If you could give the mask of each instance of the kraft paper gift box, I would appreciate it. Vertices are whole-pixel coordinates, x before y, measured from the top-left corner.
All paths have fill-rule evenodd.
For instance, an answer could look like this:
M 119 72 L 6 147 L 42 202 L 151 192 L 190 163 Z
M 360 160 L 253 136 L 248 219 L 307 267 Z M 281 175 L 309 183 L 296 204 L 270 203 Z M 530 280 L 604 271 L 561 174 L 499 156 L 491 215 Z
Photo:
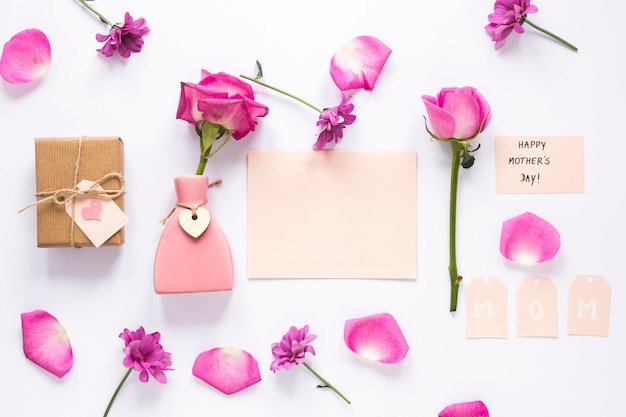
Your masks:
M 60 191 L 76 190 L 77 184 L 84 180 L 95 182 L 103 179 L 99 184 L 104 191 L 116 196 L 110 199 L 123 211 L 123 171 L 124 167 L 123 142 L 120 137 L 71 137 L 69 138 L 35 138 L 37 214 L 37 247 L 84 247 L 122 245 L 124 241 L 124 228 L 122 227 L 100 245 L 94 245 L 73 220 L 66 210 L 65 204 L 60 204 L 51 196 Z

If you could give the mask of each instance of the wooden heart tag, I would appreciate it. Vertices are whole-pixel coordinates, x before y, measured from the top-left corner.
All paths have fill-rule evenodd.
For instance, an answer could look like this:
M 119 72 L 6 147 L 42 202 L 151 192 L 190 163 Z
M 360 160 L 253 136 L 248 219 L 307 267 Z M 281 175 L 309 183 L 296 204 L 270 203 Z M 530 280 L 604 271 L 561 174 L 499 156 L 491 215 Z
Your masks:
M 186 233 L 195 238 L 198 238 L 209 226 L 211 217 L 209 210 L 201 207 L 195 210 L 195 212 L 189 209 L 185 209 L 180 212 L 178 219 L 179 224 Z

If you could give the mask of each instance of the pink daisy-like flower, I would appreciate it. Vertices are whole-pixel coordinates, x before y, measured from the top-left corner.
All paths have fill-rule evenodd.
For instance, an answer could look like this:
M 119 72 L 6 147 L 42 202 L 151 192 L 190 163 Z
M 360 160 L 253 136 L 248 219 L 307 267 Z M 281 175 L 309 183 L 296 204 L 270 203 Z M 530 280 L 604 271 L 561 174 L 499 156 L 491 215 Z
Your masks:
M 216 348 L 200 353 L 195 360 L 192 370 L 193 375 L 225 394 L 230 395 L 238 392 L 255 384 L 261 380 L 258 363 L 252 355 L 242 349 L 232 346 L 227 347 Z
M 49 68 L 51 60 L 51 49 L 49 40 L 41 30 L 37 29 L 27 29 L 16 34 L 5 44 L 0 59 L 0 76 L 9 83 L 16 84 L 21 84 L 33 81 L 45 75 Z
M 530 0 L 497 0 L 494 4 L 494 12 L 488 16 L 489 23 L 484 29 L 489 33 L 495 43 L 495 49 L 498 50 L 506 43 L 506 39 L 514 30 L 518 33 L 525 32 L 522 26 L 527 14 L 536 13 L 539 9 L 534 5 L 530 4 Z
M 147 335 L 143 327 L 139 327 L 136 331 L 131 331 L 126 329 L 118 336 L 124 340 L 125 344 L 123 351 L 126 356 L 123 360 L 123 365 L 127 368 L 131 368 L 139 372 L 139 380 L 142 382 L 147 382 L 151 374 L 159 383 L 167 383 L 167 378 L 164 371 L 171 370 L 171 354 L 164 351 L 162 346 L 159 344 L 160 338 L 160 332 L 155 332 Z
M 333 142 L 338 143 L 343 137 L 343 129 L 348 125 L 352 124 L 356 120 L 356 116 L 350 113 L 354 110 L 354 106 L 351 102 L 351 98 L 342 93 L 342 99 L 339 105 L 331 108 L 324 109 L 321 114 L 319 119 L 316 124 L 319 127 L 318 138 L 313 148 L 316 150 L 322 150 L 328 143 Z
M 314 334 L 309 334 L 309 326 L 307 325 L 298 330 L 295 326 L 291 326 L 286 334 L 282 338 L 280 342 L 271 344 L 272 353 L 275 359 L 271 364 L 270 369 L 275 372 L 281 369 L 287 370 L 297 364 L 302 364 L 305 359 L 305 354 L 308 352 L 315 356 L 315 349 L 309 344 L 315 340 L 317 336 Z
M 309 364 L 305 362 L 305 356 L 307 352 L 315 355 L 315 349 L 309 344 L 318 337 L 313 334 L 309 334 L 309 326 L 307 325 L 298 330 L 295 326 L 291 326 L 286 334 L 284 334 L 280 342 L 271 345 L 273 355 L 275 359 L 271 364 L 270 369 L 275 372 L 280 369 L 287 370 L 300 363 L 313 374 L 323 384 L 316 387 L 320 388 L 328 388 L 332 390 L 343 399 L 346 403 L 350 404 L 349 399 L 313 369 Z
M 372 36 L 358 36 L 340 47 L 331 59 L 330 72 L 332 78 L 341 91 L 357 89 L 373 90 L 376 82 L 392 50 L 380 40 Z
M 381 313 L 364 317 L 346 320 L 344 331 L 344 340 L 348 348 L 368 360 L 384 363 L 397 363 L 406 357 L 409 347 L 404 336 L 395 319 L 390 313 Z
M 554 258 L 560 247 L 560 235 L 556 228 L 547 221 L 532 213 L 527 212 L 509 219 L 503 222 L 501 234 L 500 249 L 501 254 L 507 259 L 513 261 L 526 265 L 531 265 L 544 262 Z
M 96 50 L 107 57 L 113 56 L 116 52 L 124 58 L 128 58 L 132 52 L 140 52 L 144 43 L 143 36 L 151 31 L 146 25 L 146 20 L 142 18 L 134 20 L 130 14 L 126 11 L 123 25 L 113 25 L 108 34 L 96 34 L 96 40 L 100 42 L 105 42 L 105 46 Z
M 489 413 L 487 408 L 485 404 L 481 401 L 474 401 L 472 402 L 457 403 L 449 405 L 443 410 L 438 414 L 438 417 L 489 417 Z
M 73 354 L 69 338 L 65 329 L 55 317 L 43 310 L 37 310 L 21 314 L 23 341 L 23 349 L 27 358 L 47 371 L 60 378 L 66 375 L 71 369 L 73 365 Z

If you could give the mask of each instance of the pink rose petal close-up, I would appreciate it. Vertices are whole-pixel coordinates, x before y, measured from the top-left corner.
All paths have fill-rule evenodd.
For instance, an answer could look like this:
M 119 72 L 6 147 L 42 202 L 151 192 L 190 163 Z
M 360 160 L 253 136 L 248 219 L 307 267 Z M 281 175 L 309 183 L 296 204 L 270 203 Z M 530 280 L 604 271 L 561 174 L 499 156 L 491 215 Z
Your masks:
M 489 413 L 487 408 L 485 404 L 481 401 L 474 401 L 472 402 L 457 403 L 449 405 L 443 410 L 438 414 L 438 417 L 489 417 Z
M 362 88 L 366 90 L 373 90 L 376 82 L 392 50 L 380 40 L 371 36 L 359 36 L 354 38 L 339 48 L 333 56 L 331 60 L 330 71 L 331 76 L 335 83 L 342 91 Z
M 13 36 L 4 46 L 2 54 L 0 58 L 0 74 L 5 81 L 14 84 L 21 84 L 31 82 L 43 76 L 47 73 L 51 60 L 51 49 L 49 40 L 41 30 L 32 28 L 22 31 Z
M 238 392 L 261 381 L 260 373 L 257 361 L 251 354 L 237 347 L 231 346 L 227 347 L 215 348 L 208 351 L 201 352 L 197 357 L 193 366 L 192 371 L 193 375 L 225 394 L 230 395 Z
M 544 262 L 553 259 L 560 248 L 560 234 L 552 224 L 531 212 L 527 212 L 504 221 L 502 227 L 500 246 L 500 252 L 506 259 L 526 265 L 531 265 Z
M 402 332 L 395 319 L 390 313 L 380 313 L 368 316 L 346 320 L 344 328 L 344 339 L 346 344 L 349 349 L 368 360 L 384 363 L 397 363 L 404 359 L 408 351 L 409 347 Z
M 55 317 L 43 310 L 34 310 L 34 311 L 21 314 L 23 341 L 23 349 L 27 358 L 44 369 L 58 377 L 61 378 L 69 372 L 73 365 L 73 354 L 69 338 L 65 329 Z

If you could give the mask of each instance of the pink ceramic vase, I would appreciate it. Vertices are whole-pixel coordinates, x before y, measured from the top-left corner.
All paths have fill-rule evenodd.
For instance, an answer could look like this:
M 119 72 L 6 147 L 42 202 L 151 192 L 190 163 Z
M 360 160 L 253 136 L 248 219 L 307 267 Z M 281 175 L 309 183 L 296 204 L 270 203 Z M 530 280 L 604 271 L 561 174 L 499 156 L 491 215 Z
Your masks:
M 154 285 L 156 293 L 162 294 L 224 291 L 232 289 L 233 277 L 232 259 L 229 245 L 218 223 L 210 214 L 206 206 L 207 200 L 208 177 L 203 175 L 177 176 L 174 181 L 177 198 L 177 205 L 167 222 L 156 251 L 154 270 Z

